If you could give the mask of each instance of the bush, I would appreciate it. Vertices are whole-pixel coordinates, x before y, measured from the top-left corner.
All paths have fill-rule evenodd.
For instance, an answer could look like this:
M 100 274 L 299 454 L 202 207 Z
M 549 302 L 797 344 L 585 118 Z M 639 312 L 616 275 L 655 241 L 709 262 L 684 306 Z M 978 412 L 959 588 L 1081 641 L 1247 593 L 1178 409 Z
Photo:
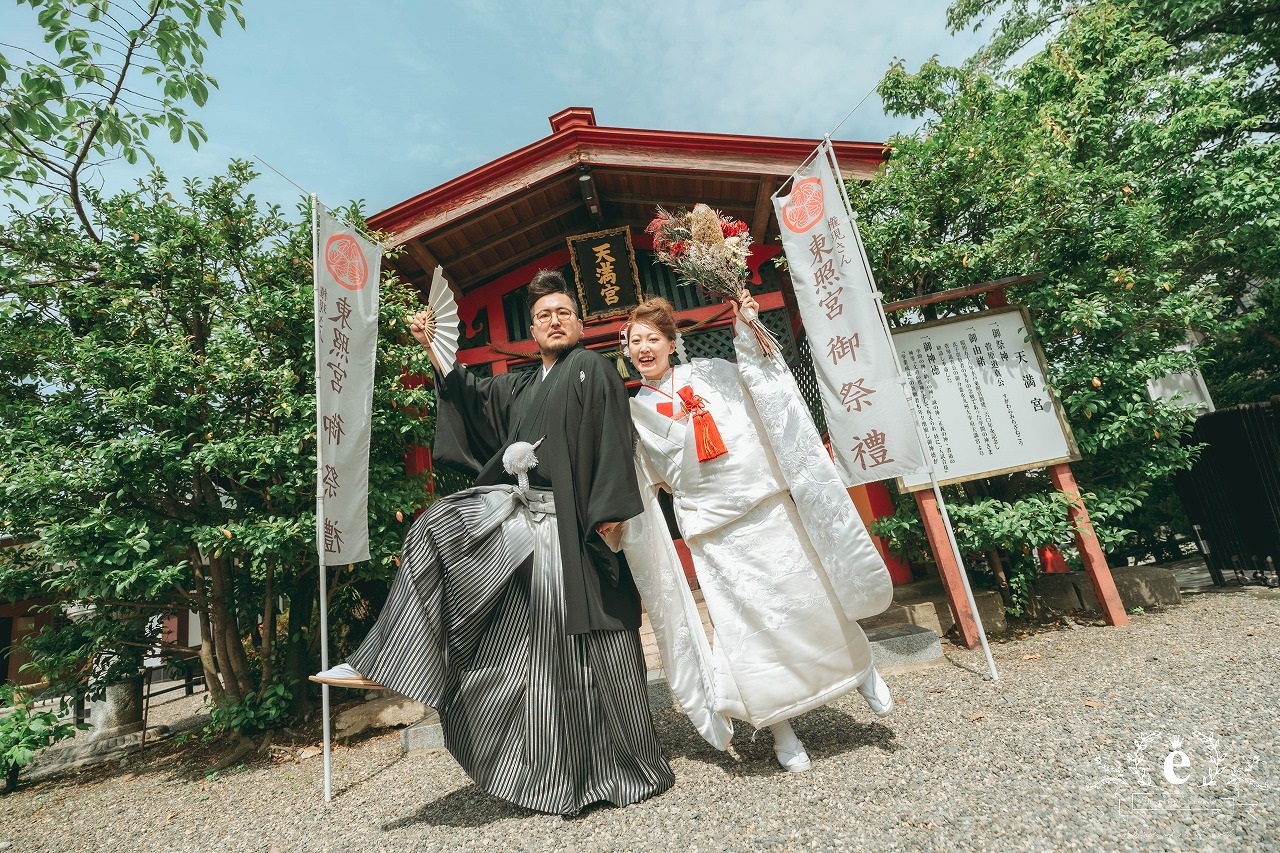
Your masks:
M 288 720 L 291 713 L 292 695 L 291 682 L 277 681 L 261 691 L 247 694 L 244 698 L 211 707 L 209 724 L 206 728 L 206 735 L 211 738 L 230 733 L 246 735 L 278 728 Z
M 33 761 L 37 752 L 65 739 L 73 737 L 78 729 L 87 729 L 88 725 L 68 723 L 52 710 L 35 711 L 35 698 L 26 691 L 4 683 L 0 688 L 0 705 L 8 706 L 9 711 L 0 721 L 0 772 L 6 780 L 5 794 L 15 790 L 21 770 Z

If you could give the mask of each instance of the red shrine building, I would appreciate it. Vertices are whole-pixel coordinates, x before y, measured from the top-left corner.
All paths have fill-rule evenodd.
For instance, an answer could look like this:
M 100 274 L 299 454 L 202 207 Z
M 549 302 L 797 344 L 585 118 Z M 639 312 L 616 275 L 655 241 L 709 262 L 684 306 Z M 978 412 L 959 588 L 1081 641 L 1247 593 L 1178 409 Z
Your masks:
M 601 127 L 590 107 L 570 107 L 550 117 L 552 134 L 368 218 L 369 227 L 392 235 L 391 243 L 404 249 L 390 264 L 425 296 L 438 266 L 454 289 L 462 322 L 459 360 L 481 376 L 533 368 L 540 364 L 531 336 L 527 284 L 538 269 L 561 269 L 571 286 L 576 283 L 585 321 L 583 344 L 614 360 L 633 387 L 640 377 L 619 353 L 619 333 L 628 311 L 644 296 L 660 295 L 672 301 L 689 356 L 733 358 L 731 310 L 724 304 L 709 300 L 695 287 L 679 284 L 673 271 L 655 260 L 646 227 L 658 206 L 674 212 L 702 202 L 748 224 L 754 241 L 749 262 L 762 319 L 776 335 L 821 431 L 825 431 L 810 354 L 788 274 L 772 262 L 782 253 L 771 197 L 814 150 L 819 140 Z M 869 179 L 887 158 L 881 143 L 833 142 L 845 178 Z M 887 489 L 879 483 L 850 490 L 865 520 L 893 512 Z M 911 581 L 910 569 L 886 554 L 896 584 Z M 415 463 L 430 464 L 425 448 Z

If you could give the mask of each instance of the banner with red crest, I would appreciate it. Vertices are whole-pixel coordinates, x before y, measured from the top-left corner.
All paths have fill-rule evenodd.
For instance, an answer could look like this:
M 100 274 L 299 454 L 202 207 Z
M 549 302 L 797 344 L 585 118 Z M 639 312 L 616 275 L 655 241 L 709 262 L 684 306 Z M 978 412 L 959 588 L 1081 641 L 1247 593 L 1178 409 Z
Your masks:
M 368 480 L 371 410 L 378 323 L 381 249 L 317 204 L 314 276 L 315 341 L 317 393 L 317 549 L 324 565 L 346 564 L 369 559 L 368 514 Z
M 916 473 L 927 468 L 910 405 L 903 384 L 865 252 L 828 140 L 823 142 L 808 163 L 792 176 L 790 194 L 773 196 L 789 271 L 808 340 L 837 468 L 846 487 Z

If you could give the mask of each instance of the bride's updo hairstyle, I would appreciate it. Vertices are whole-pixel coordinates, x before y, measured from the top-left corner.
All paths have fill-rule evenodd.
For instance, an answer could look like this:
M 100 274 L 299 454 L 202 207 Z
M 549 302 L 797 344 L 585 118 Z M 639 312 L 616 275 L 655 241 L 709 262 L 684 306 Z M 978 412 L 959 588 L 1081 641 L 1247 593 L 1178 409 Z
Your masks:
M 628 324 L 640 323 L 657 330 L 670 340 L 675 341 L 677 334 L 677 330 L 674 314 L 674 307 L 667 299 L 660 297 L 648 297 L 633 309 L 629 317 Z

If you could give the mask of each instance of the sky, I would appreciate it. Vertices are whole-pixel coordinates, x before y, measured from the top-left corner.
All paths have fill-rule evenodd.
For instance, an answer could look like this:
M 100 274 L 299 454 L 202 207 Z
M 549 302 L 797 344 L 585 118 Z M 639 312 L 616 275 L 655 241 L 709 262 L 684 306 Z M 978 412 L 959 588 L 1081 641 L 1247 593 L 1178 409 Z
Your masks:
M 550 134 L 548 117 L 569 106 L 592 106 L 599 125 L 698 132 L 821 138 L 871 93 L 833 138 L 876 142 L 916 124 L 909 119 L 886 117 L 873 89 L 895 57 L 913 71 L 935 54 L 945 63 L 959 63 L 985 41 L 985 32 L 949 35 L 945 23 L 946 0 L 740 0 L 732 3 L 707 0 L 418 0 L 370 0 L 360 3 L 325 0 L 245 0 L 246 30 L 228 23 L 222 38 L 211 37 L 204 67 L 220 82 L 204 108 L 188 107 L 211 137 L 199 150 L 154 139 L 151 150 L 170 177 L 217 175 L 233 157 L 268 163 L 289 179 L 266 170 L 254 190 L 265 200 L 292 206 L 301 193 L 289 180 L 334 206 L 360 198 L 371 215 Z M 12 61 L 21 58 L 13 46 L 46 53 L 31 6 L 0 2 L 0 44 Z M 128 167 L 110 165 L 113 185 Z

